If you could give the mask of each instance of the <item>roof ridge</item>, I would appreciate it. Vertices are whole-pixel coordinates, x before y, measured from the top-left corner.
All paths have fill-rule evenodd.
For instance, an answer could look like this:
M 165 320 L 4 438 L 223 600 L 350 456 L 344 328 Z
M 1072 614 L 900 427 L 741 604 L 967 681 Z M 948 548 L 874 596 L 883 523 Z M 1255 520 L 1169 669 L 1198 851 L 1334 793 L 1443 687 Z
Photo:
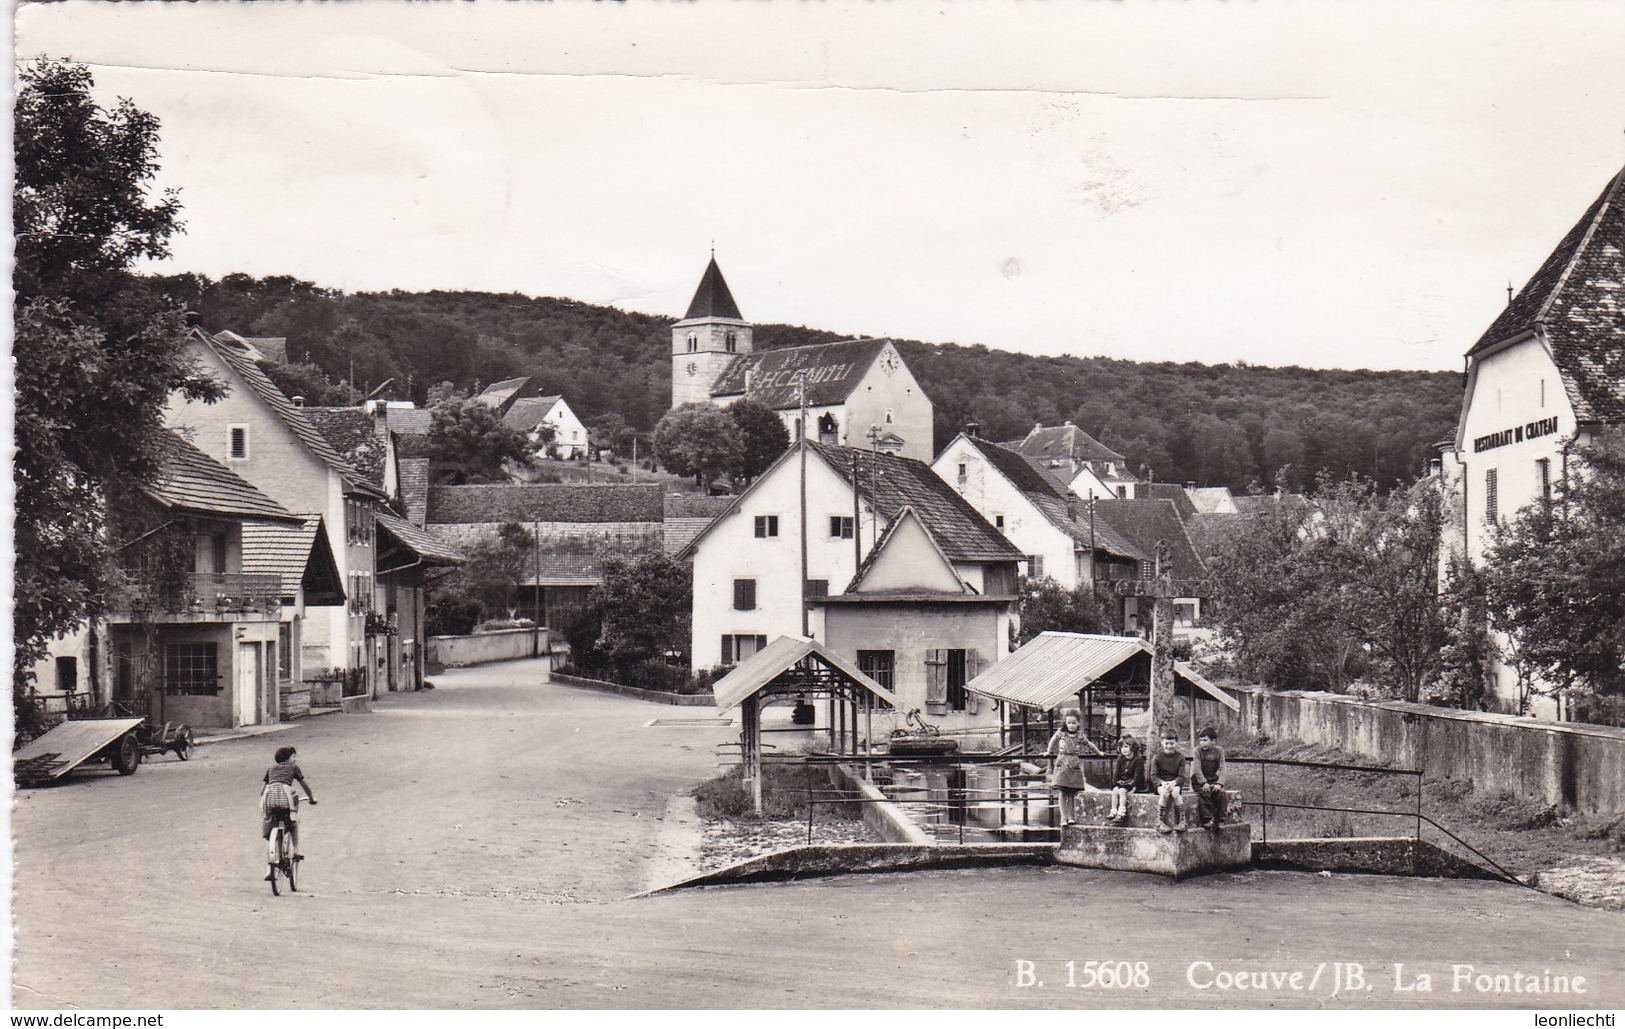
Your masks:
M 1543 301 L 1534 318 L 1535 323 L 1544 323 L 1557 299 L 1563 293 L 1575 268 L 1584 254 L 1615 200 L 1615 195 L 1625 180 L 1625 168 L 1622 168 L 1614 177 L 1595 203 L 1594 212 L 1582 236 L 1575 246 L 1555 284 Z

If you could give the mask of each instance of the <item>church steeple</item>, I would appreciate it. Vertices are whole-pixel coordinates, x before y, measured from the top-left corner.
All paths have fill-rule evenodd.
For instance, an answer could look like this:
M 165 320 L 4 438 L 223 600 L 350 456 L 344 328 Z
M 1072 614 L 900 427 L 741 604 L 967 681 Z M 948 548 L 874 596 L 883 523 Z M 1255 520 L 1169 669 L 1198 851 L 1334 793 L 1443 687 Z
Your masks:
M 752 326 L 742 317 L 716 261 L 713 252 L 685 317 L 673 326 L 672 349 L 673 407 L 692 402 L 711 402 L 711 388 L 737 356 L 753 352 Z
M 718 318 L 743 320 L 713 254 L 683 320 Z

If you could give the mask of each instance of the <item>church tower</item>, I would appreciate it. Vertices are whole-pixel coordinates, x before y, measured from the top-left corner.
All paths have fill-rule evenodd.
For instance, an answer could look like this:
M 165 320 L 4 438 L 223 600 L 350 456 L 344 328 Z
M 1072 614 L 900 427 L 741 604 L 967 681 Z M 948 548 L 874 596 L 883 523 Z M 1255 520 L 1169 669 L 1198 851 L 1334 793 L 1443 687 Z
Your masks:
M 710 402 L 712 386 L 737 356 L 752 353 L 752 326 L 742 318 L 713 255 L 684 318 L 673 325 L 672 350 L 672 407 L 693 402 Z

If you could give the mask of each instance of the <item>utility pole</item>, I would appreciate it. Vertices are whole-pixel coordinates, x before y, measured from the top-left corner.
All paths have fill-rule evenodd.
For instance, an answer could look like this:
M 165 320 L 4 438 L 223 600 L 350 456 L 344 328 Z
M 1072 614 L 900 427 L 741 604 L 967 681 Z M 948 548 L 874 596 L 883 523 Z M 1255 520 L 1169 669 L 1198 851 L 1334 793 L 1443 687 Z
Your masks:
M 807 415 L 806 372 L 801 370 L 797 375 L 799 393 L 800 459 L 800 516 L 799 520 L 800 554 L 801 635 L 810 639 L 810 605 L 807 598 L 808 562 L 808 542 L 807 453 L 809 446 L 807 434 Z

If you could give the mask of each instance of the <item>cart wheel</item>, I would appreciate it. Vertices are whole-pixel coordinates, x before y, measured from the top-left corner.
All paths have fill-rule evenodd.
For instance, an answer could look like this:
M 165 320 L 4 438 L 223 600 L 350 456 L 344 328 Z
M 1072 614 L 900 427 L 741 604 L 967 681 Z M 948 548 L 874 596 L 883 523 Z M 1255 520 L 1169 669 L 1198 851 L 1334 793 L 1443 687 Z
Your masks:
M 122 737 L 118 744 L 118 748 L 112 758 L 113 767 L 122 775 L 132 775 L 140 765 L 142 756 L 139 744 L 133 732 Z
M 193 744 L 189 737 L 184 737 L 178 740 L 174 746 L 174 750 L 177 757 L 182 761 L 189 760 L 192 752 Z

